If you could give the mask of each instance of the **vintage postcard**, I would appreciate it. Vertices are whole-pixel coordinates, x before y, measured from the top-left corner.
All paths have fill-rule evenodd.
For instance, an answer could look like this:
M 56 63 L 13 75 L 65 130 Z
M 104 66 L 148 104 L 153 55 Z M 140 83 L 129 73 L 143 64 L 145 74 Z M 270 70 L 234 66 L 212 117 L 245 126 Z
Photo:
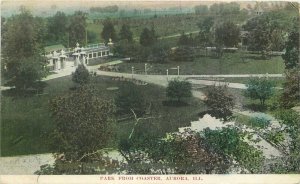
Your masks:
M 182 1 L 106 0 L 1 0 L 1 122 L 0 183 L 156 183 L 244 183 L 264 183 L 293 184 L 300 183 L 300 70 L 299 47 L 299 3 L 295 1 Z

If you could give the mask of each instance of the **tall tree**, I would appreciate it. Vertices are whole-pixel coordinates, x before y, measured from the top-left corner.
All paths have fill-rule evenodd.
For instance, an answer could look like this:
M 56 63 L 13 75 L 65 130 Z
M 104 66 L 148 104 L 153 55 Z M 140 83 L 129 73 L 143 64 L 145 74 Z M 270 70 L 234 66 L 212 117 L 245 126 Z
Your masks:
M 67 161 L 86 161 L 89 155 L 107 146 L 113 135 L 114 130 L 113 126 L 114 124 L 114 120 L 113 116 L 115 111 L 115 108 L 112 102 L 98 97 L 96 95 L 97 93 L 94 87 L 88 86 L 83 86 L 73 92 L 54 98 L 50 104 L 52 114 L 55 120 L 53 135 L 53 145 L 55 153 L 63 153 Z
M 226 47 L 232 47 L 237 46 L 237 45 L 239 41 L 240 30 L 239 29 L 233 22 L 224 22 L 224 23 L 217 27 L 215 31 L 215 41 L 217 45 L 223 45 Z
M 132 42 L 133 40 L 133 34 L 131 30 L 130 31 L 130 26 L 125 24 L 123 24 L 121 29 L 119 35 L 120 40 L 124 40 L 125 39 L 129 41 L 127 42 Z
M 214 18 L 212 17 L 205 17 L 202 21 L 198 23 L 199 30 L 200 30 L 198 35 L 196 36 L 195 41 L 197 44 L 203 47 L 205 47 L 211 45 L 212 45 L 213 39 L 213 35 L 211 30 L 214 24 Z
M 48 21 L 48 40 L 49 44 L 56 43 L 61 43 L 67 46 L 67 39 L 68 19 L 65 13 L 58 11 L 54 16 L 49 18 Z
M 156 41 L 157 40 L 154 28 L 152 26 L 152 28 L 150 31 L 148 28 L 144 28 L 140 36 L 140 43 L 141 45 L 146 47 L 148 46 L 152 46 Z
M 270 50 L 271 52 L 272 42 L 272 33 L 274 29 L 274 26 L 272 26 L 272 22 L 270 18 L 270 17 L 262 15 L 258 17 L 251 19 L 244 25 L 244 29 L 250 32 L 249 39 L 249 45 L 248 50 L 259 51 L 262 55 L 262 57 L 267 58 L 269 55 Z
M 6 67 L 5 75 L 10 82 L 8 83 L 12 86 L 14 86 L 18 89 L 26 89 L 29 87 L 33 87 L 35 82 L 46 76 L 47 72 L 46 68 L 47 60 L 40 55 L 43 53 L 45 29 L 45 24 L 41 19 L 35 18 L 32 16 L 30 12 L 23 8 L 20 14 L 16 15 L 9 19 L 6 23 L 6 31 L 3 36 L 4 40 L 3 51 L 3 59 L 2 61 Z
M 113 40 L 111 41 L 116 41 L 117 37 L 114 26 L 111 20 L 110 19 L 106 19 L 103 23 L 103 29 L 101 33 L 101 37 L 103 38 L 105 43 L 108 43 L 110 38 L 111 39 Z
M 87 17 L 86 13 L 80 11 L 76 11 L 70 18 L 70 23 L 68 28 L 69 34 L 69 46 L 71 47 L 75 47 L 77 42 L 81 45 L 85 45 L 87 37 L 86 39 L 87 34 L 86 29 L 87 24 L 86 21 Z

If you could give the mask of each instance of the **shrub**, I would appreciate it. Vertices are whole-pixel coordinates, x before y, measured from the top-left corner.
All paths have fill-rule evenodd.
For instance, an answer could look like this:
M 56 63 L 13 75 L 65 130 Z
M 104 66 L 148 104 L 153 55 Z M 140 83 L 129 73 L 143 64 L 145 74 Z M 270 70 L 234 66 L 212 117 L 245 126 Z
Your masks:
M 78 84 L 82 85 L 88 83 L 90 80 L 90 76 L 89 72 L 84 65 L 80 64 L 80 66 L 79 64 L 76 70 L 72 75 L 72 81 Z
M 228 92 L 227 87 L 228 86 L 210 86 L 206 94 L 206 100 L 204 101 L 205 103 L 211 110 L 212 115 L 218 118 L 222 118 L 225 120 L 226 120 L 232 115 L 232 111 L 234 104 L 234 100 L 232 95 Z
M 168 85 L 166 89 L 166 95 L 171 99 L 177 99 L 177 102 L 180 102 L 182 98 L 184 98 L 191 97 L 192 95 L 191 89 L 192 89 L 191 83 L 187 81 L 181 81 L 177 79 L 169 81 Z
M 270 125 L 270 120 L 265 117 L 259 116 L 255 117 L 250 118 L 249 123 L 250 123 L 252 127 L 264 128 Z

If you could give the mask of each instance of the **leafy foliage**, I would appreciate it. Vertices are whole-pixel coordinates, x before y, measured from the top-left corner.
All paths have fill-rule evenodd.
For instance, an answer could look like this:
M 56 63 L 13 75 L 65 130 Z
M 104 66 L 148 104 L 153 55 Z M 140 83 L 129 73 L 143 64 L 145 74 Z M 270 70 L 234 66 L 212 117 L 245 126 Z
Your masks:
M 209 146 L 205 144 L 205 141 L 195 133 L 189 131 L 181 133 L 170 133 L 161 139 L 149 139 L 141 144 L 138 144 L 133 141 L 124 141 L 120 146 L 120 153 L 125 157 L 128 162 L 129 170 L 131 174 L 139 173 L 148 174 L 197 174 L 226 173 L 231 164 L 229 160 L 209 149 Z
M 65 159 L 72 161 L 85 161 L 85 154 L 90 154 L 107 146 L 113 135 L 114 131 L 113 127 L 114 123 L 113 116 L 115 108 L 112 102 L 97 97 L 95 89 L 91 87 L 84 86 L 68 94 L 54 98 L 50 103 L 50 107 L 53 117 L 55 120 L 55 128 L 53 134 L 53 146 L 57 154 L 58 153 L 64 153 Z
M 271 97 L 274 93 L 274 83 L 266 78 L 253 78 L 249 80 L 247 84 L 246 83 L 247 88 L 244 94 L 247 97 L 249 97 L 253 99 L 259 99 L 262 106 L 265 105 L 265 101 Z
M 169 81 L 168 85 L 166 89 L 166 95 L 171 99 L 177 99 L 178 102 L 180 102 L 182 98 L 189 97 L 193 96 L 192 95 L 191 91 L 192 87 L 190 82 L 186 81 L 181 81 L 177 79 Z
M 254 147 L 243 141 L 243 139 L 246 135 L 239 130 L 238 128 L 234 127 L 228 127 L 216 130 L 206 129 L 204 131 L 204 136 L 207 144 L 211 146 L 217 153 L 226 155 L 233 158 L 235 160 L 242 166 L 244 167 L 252 173 L 260 173 L 261 166 L 264 159 L 262 152 L 258 150 Z
M 87 84 L 90 80 L 90 76 L 89 72 L 83 64 L 82 64 L 78 65 L 78 66 L 75 71 L 72 75 L 72 81 L 78 84 L 82 85 Z
M 229 93 L 226 85 L 222 86 L 215 86 L 215 85 L 209 87 L 207 92 L 206 93 L 206 100 L 204 101 L 207 106 L 212 110 L 212 115 L 218 118 L 222 118 L 226 120 L 232 115 L 231 109 L 232 111 L 234 104 L 234 97 Z

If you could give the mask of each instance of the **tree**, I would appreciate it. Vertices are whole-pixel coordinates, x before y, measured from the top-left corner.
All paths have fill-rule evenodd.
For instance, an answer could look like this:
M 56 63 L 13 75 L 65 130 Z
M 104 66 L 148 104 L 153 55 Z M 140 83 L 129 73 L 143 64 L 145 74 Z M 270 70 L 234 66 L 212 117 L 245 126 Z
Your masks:
M 271 50 L 272 42 L 271 44 L 272 39 L 272 35 L 273 29 L 272 27 L 270 18 L 267 16 L 259 16 L 259 17 L 249 20 L 244 27 L 245 29 L 246 30 L 250 32 L 249 37 L 249 45 L 248 49 L 254 51 L 259 51 L 262 55 L 262 57 L 267 58 L 269 55 L 269 51 Z
M 126 38 L 125 40 L 121 40 L 114 44 L 113 51 L 115 56 L 126 57 L 131 57 L 129 58 L 134 59 L 136 58 L 138 54 L 140 49 L 140 45 L 137 43 L 133 41 L 134 42 L 129 42 Z
M 265 101 L 271 97 L 274 93 L 274 86 L 273 82 L 264 77 L 265 78 L 254 78 L 250 79 L 246 85 L 247 88 L 245 92 L 245 96 L 254 99 L 258 99 L 260 100 L 260 104 L 263 106 L 265 105 Z
M 234 23 L 230 22 L 224 22 L 224 23 L 217 27 L 215 31 L 215 43 L 218 45 L 228 47 L 236 47 L 239 41 L 240 30 L 239 29 Z
M 212 17 L 205 17 L 202 21 L 198 23 L 198 26 L 200 30 L 198 35 L 196 36 L 195 41 L 199 45 L 204 47 L 212 45 L 213 40 L 213 36 L 211 32 L 211 30 L 214 24 L 214 18 Z
M 108 43 L 110 38 L 111 39 L 113 39 L 111 40 L 116 41 L 117 37 L 114 27 L 114 26 L 111 20 L 110 19 L 106 19 L 103 23 L 103 28 L 101 33 L 101 37 L 104 39 L 105 43 Z
M 146 47 L 151 46 L 155 43 L 157 39 L 154 28 L 152 26 L 152 28 L 150 31 L 148 28 L 144 28 L 140 36 L 140 43 L 141 45 Z
M 191 91 L 192 87 L 190 82 L 186 81 L 181 81 L 177 79 L 176 79 L 169 81 L 166 90 L 166 95 L 171 99 L 177 99 L 177 102 L 180 102 L 182 98 L 184 98 L 191 97 L 192 95 Z
M 79 64 L 74 73 L 72 73 L 72 81 L 80 85 L 82 85 L 87 84 L 90 80 L 90 76 L 89 72 L 83 64 Z
M 63 153 L 66 160 L 69 161 L 85 161 L 92 154 L 98 150 L 106 147 L 111 140 L 114 130 L 114 120 L 113 116 L 115 112 L 115 108 L 112 102 L 98 97 L 96 96 L 97 92 L 93 87 L 82 86 L 77 90 L 55 98 L 50 103 L 50 107 L 54 120 L 53 143 L 54 152 L 61 154 Z
M 70 23 L 68 28 L 69 34 L 69 45 L 75 47 L 76 43 L 78 43 L 81 45 L 85 45 L 86 41 L 86 34 L 87 34 L 86 30 L 87 22 L 86 24 L 87 14 L 85 13 L 80 11 L 76 11 L 70 18 Z
M 214 18 L 210 16 L 209 17 L 205 17 L 202 21 L 198 23 L 198 26 L 201 32 L 209 33 L 211 29 L 214 24 Z
M 300 64 L 299 57 L 299 16 L 296 20 L 296 17 L 293 22 L 295 23 L 292 31 L 289 33 L 288 40 L 286 43 L 286 50 L 285 54 L 281 55 L 284 60 L 286 69 L 292 69 L 297 67 L 298 66 L 299 68 L 299 62 Z
M 232 110 L 234 106 L 234 97 L 229 93 L 226 85 L 222 86 L 215 86 L 215 85 L 209 87 L 207 93 L 206 91 L 206 96 L 205 103 L 211 110 L 212 115 L 218 118 L 222 118 L 225 120 L 227 120 L 232 114 Z
M 68 24 L 68 19 L 65 13 L 58 11 L 54 16 L 49 18 L 48 21 L 48 41 L 47 39 L 49 45 L 50 44 L 62 43 L 67 46 L 67 34 Z
M 129 26 L 124 24 L 123 24 L 121 29 L 119 35 L 120 40 L 124 40 L 125 39 L 129 41 L 127 42 L 132 42 L 133 40 L 133 33 L 131 31 Z
M 140 89 L 134 84 L 132 83 L 127 83 L 126 85 L 122 85 L 118 94 L 115 100 L 115 102 L 119 112 L 124 113 L 131 113 L 132 110 L 139 115 L 145 113 L 146 107 L 145 97 L 144 96 Z
M 32 16 L 30 12 L 25 9 L 22 9 L 21 13 L 14 16 L 6 22 L 5 27 L 6 31 L 4 33 L 3 38 L 5 43 L 2 45 L 3 53 L 3 57 L 2 62 L 6 67 L 5 76 L 8 80 L 10 86 L 15 86 L 17 90 L 25 90 L 29 88 L 29 87 L 33 87 L 36 81 L 40 80 L 47 75 L 47 68 L 46 70 L 47 60 L 40 55 L 43 53 L 45 28 L 44 22 L 39 19 Z

